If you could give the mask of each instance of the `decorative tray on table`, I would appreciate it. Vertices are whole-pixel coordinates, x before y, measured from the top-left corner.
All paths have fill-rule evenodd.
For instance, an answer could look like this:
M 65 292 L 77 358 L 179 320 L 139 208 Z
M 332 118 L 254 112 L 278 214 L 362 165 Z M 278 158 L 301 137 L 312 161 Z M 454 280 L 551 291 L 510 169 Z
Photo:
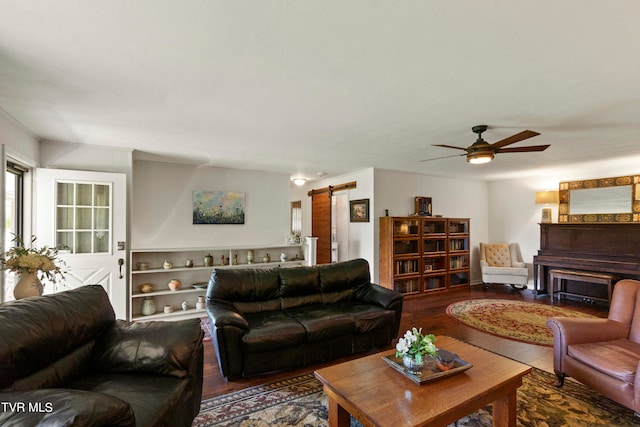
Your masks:
M 449 370 L 441 371 L 434 362 L 427 363 L 421 368 L 416 371 L 412 371 L 405 367 L 402 360 L 402 357 L 396 357 L 392 354 L 381 358 L 392 367 L 410 379 L 418 384 L 422 384 L 428 382 L 453 375 L 464 371 L 474 366 L 468 362 L 461 360 L 458 356 L 454 354 L 454 364 Z

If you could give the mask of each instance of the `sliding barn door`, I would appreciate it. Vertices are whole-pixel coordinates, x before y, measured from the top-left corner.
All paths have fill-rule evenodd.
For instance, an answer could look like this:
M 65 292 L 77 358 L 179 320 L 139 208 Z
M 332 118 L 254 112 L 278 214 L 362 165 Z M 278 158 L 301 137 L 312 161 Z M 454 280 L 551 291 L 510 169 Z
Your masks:
M 312 203 L 312 236 L 318 237 L 317 250 L 317 264 L 326 264 L 331 262 L 331 188 L 311 191 Z

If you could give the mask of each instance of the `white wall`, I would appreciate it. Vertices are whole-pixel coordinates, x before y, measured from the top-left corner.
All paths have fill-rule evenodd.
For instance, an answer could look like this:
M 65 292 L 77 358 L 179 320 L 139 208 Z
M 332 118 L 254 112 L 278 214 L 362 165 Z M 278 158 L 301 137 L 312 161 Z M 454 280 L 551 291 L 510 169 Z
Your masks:
M 489 240 L 488 227 L 488 185 L 484 182 L 461 180 L 385 170 L 375 170 L 375 210 L 371 215 L 375 220 L 375 228 L 376 242 L 379 241 L 379 217 L 384 215 L 385 208 L 389 210 L 389 216 L 405 216 L 415 211 L 414 196 L 432 197 L 433 215 L 456 218 L 470 218 L 471 278 L 472 283 L 478 283 L 481 279 L 478 254 L 478 243 Z M 379 243 L 375 246 L 375 277 L 377 282 L 379 277 Z
M 6 155 L 25 163 L 29 166 L 35 166 L 39 155 L 39 142 L 31 133 L 0 110 L 0 144 L 5 146 Z
M 144 161 L 135 161 L 133 176 L 133 202 L 131 228 L 132 247 L 136 249 L 161 248 L 223 247 L 234 246 L 284 244 L 290 229 L 290 199 L 288 175 L 262 172 Z M 245 225 L 193 225 L 192 220 L 192 193 L 196 190 L 232 191 L 245 193 Z

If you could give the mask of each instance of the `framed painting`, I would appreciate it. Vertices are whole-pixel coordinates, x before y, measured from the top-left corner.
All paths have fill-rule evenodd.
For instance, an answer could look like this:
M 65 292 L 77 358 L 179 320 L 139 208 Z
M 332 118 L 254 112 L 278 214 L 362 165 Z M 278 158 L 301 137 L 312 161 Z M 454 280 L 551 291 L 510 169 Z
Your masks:
M 211 191 L 193 191 L 193 224 L 244 224 L 245 218 L 245 193 L 239 192 Z
M 369 199 L 361 199 L 359 200 L 354 200 L 350 201 L 350 222 L 369 222 Z
M 418 216 L 432 216 L 432 197 L 425 197 L 415 196 L 415 214 Z

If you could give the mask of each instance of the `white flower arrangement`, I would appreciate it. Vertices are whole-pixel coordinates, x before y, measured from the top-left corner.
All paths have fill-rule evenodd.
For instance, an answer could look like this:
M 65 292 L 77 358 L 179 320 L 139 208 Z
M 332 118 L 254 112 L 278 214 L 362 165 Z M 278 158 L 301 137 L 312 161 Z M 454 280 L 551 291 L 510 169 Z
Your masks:
M 16 245 L 0 257 L 0 268 L 20 274 L 25 273 L 36 273 L 41 272 L 49 281 L 56 282 L 64 277 L 60 264 L 64 263 L 57 258 L 58 254 L 58 249 L 45 246 L 39 249 L 33 247 L 37 237 L 32 236 L 31 240 L 31 244 L 28 248 L 18 235 L 13 239 L 16 243 Z
M 436 357 L 438 354 L 438 350 L 435 345 L 436 337 L 432 334 L 423 335 L 421 327 L 418 331 L 415 327 L 411 330 L 407 330 L 403 337 L 399 339 L 398 343 L 396 345 L 396 357 L 402 357 L 407 356 L 413 358 L 417 364 L 421 364 L 423 360 L 424 356 Z

